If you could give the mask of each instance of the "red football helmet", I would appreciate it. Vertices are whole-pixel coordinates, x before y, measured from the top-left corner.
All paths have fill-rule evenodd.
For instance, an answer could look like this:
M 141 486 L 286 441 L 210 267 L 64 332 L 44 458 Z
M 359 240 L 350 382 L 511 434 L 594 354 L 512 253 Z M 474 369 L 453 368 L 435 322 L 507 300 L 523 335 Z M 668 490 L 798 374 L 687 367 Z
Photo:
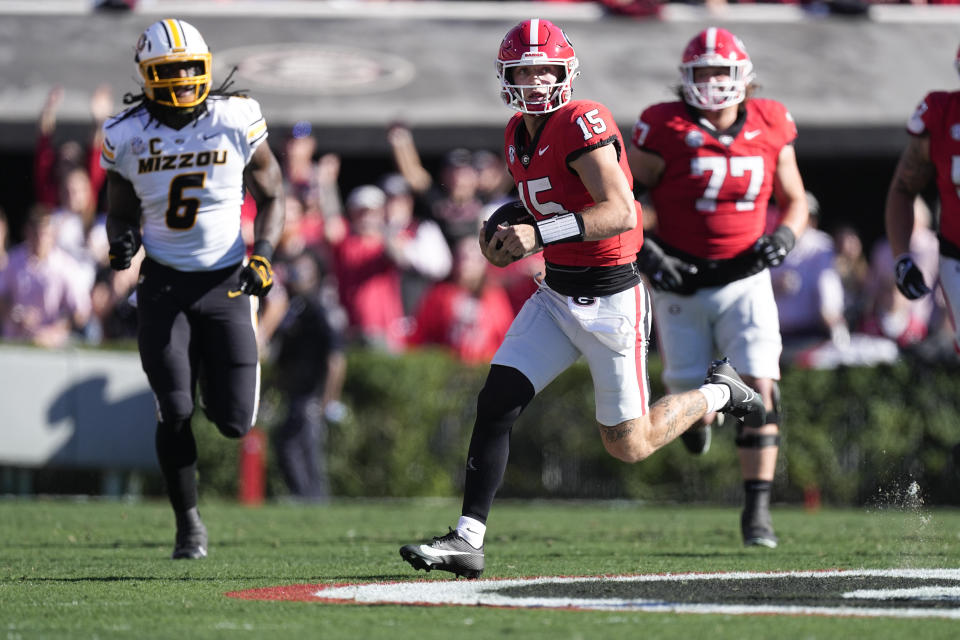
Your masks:
M 508 32 L 501 43 L 496 66 L 501 85 L 500 95 L 506 105 L 522 113 L 542 114 L 554 111 L 568 103 L 572 97 L 572 81 L 579 73 L 579 64 L 572 46 L 563 30 L 547 20 L 535 18 L 523 21 Z M 524 99 L 523 90 L 532 86 L 513 84 L 511 70 L 516 67 L 530 65 L 556 65 L 564 70 L 558 74 L 557 83 L 545 85 L 549 89 L 548 99 L 528 102 Z
M 747 87 L 754 79 L 753 65 L 741 40 L 726 29 L 711 27 L 701 32 L 690 41 L 684 51 L 680 67 L 683 96 L 686 102 L 696 108 L 712 111 L 718 110 L 741 103 L 745 99 Z M 694 82 L 694 69 L 704 67 L 729 67 L 729 82 Z

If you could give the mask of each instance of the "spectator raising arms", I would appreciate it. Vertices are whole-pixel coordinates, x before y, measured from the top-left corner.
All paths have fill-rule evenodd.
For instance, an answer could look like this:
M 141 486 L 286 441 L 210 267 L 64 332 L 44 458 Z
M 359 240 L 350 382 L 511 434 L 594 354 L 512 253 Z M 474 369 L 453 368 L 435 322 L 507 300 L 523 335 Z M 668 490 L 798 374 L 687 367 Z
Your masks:
M 401 296 L 400 269 L 387 247 L 388 235 L 391 231 L 386 222 L 386 194 L 376 185 L 361 185 L 349 193 L 346 203 L 349 232 L 333 249 L 334 266 L 341 300 L 349 316 L 349 338 L 354 342 L 398 352 L 404 349 L 406 338 L 406 329 Z
M 452 263 L 451 250 L 439 226 L 432 219 L 423 219 L 417 215 L 413 196 L 405 179 L 400 174 L 389 174 L 379 181 L 385 195 L 386 247 L 391 258 L 401 270 L 401 287 L 405 315 L 413 315 L 422 296 L 428 287 L 449 275 Z
M 444 156 L 438 180 L 434 180 L 430 173 L 423 167 L 411 133 L 405 126 L 397 124 L 391 127 L 387 135 L 397 168 L 410 185 L 413 191 L 424 203 L 430 217 L 438 223 L 451 247 L 461 237 L 468 236 L 473 237 L 480 222 L 483 202 L 480 198 L 480 178 L 470 150 L 460 148 L 452 150 Z
M 80 168 L 89 174 L 91 191 L 96 199 L 107 176 L 99 163 L 100 150 L 103 138 L 102 125 L 113 109 L 112 88 L 105 84 L 97 87 L 91 96 L 90 112 L 94 122 L 93 132 L 88 147 L 72 140 L 63 142 L 55 147 L 55 134 L 58 111 L 64 97 L 64 88 L 55 85 L 49 93 L 40 114 L 34 161 L 34 184 L 36 201 L 54 208 L 61 203 L 59 186 L 70 170 Z

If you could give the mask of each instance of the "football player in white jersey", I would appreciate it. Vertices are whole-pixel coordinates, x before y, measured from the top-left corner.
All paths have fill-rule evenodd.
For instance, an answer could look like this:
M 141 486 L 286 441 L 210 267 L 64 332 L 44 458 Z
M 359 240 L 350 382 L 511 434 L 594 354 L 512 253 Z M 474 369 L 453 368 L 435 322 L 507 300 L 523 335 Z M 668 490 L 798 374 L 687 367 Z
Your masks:
M 225 437 L 242 438 L 255 422 L 259 395 L 259 368 L 255 330 L 257 298 L 266 294 L 272 285 L 271 257 L 284 221 L 281 167 L 266 143 L 267 128 L 257 101 L 228 91 L 229 80 L 212 92 L 211 54 L 198 29 L 179 19 L 163 19 L 149 26 L 138 39 L 135 59 L 143 93 L 124 97 L 130 107 L 105 123 L 101 163 L 108 173 L 108 229 L 111 268 L 126 270 L 142 244 L 145 252 L 137 290 L 139 352 L 158 407 L 156 451 L 176 518 L 177 533 L 172 558 L 201 558 L 207 554 L 207 533 L 197 511 L 197 450 L 190 423 L 194 408 L 194 391 L 199 381 L 206 414 Z M 249 189 L 257 205 L 254 251 L 248 261 L 240 230 L 240 212 L 245 189 Z

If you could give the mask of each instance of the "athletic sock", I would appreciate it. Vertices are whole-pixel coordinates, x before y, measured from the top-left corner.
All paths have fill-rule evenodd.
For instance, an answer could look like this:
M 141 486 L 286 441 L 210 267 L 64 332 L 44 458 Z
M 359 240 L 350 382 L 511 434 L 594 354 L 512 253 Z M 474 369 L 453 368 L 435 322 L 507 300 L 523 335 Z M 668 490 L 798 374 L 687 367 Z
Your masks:
M 456 529 L 459 536 L 465 540 L 472 546 L 479 549 L 483 546 L 483 542 L 486 526 L 482 523 L 475 519 L 467 516 L 460 516 Z
M 751 514 L 760 511 L 768 511 L 772 487 L 773 483 L 771 481 L 755 480 L 744 480 L 745 500 L 745 513 Z
M 707 412 L 710 413 L 718 411 L 724 407 L 730 400 L 730 388 L 722 384 L 709 383 L 703 385 L 698 389 L 704 396 L 707 402 Z

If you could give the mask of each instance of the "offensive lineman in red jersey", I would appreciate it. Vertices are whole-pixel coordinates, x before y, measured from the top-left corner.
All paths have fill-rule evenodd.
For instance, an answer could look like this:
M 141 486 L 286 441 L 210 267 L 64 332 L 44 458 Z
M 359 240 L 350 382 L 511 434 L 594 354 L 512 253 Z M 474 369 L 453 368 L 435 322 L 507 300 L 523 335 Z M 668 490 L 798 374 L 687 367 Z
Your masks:
M 486 259 L 501 267 L 543 250 L 547 273 L 537 292 L 525 303 L 495 356 L 477 404 L 477 416 L 468 453 L 462 514 L 456 529 L 430 543 L 402 546 L 400 555 L 416 569 L 438 569 L 477 578 L 484 569 L 483 540 L 490 506 L 505 473 L 511 426 L 534 396 L 582 355 L 588 362 L 594 382 L 597 420 L 604 446 L 611 455 L 626 462 L 640 461 L 675 438 L 705 415 L 719 410 L 758 425 L 764 421 L 762 401 L 725 360 L 708 363 L 706 383 L 693 390 L 663 398 L 650 406 L 645 354 L 650 324 L 648 297 L 635 266 L 635 254 L 641 242 L 640 208 L 632 196 L 632 177 L 623 152 L 623 139 L 608 109 L 592 100 L 572 101 L 572 79 L 578 75 L 578 61 L 564 31 L 546 20 L 530 19 L 509 30 L 501 45 L 497 63 L 503 101 L 516 112 L 505 131 L 505 155 L 520 195 L 536 223 L 500 227 L 487 243 L 483 229 L 478 239 Z
M 753 67 L 741 41 L 726 29 L 707 28 L 690 41 L 684 52 L 681 67 L 683 101 L 655 104 L 642 112 L 634 128 L 628 162 L 638 182 L 649 189 L 658 220 L 656 237 L 646 239 L 637 263 L 654 288 L 654 312 L 664 363 L 664 382 L 671 393 L 697 387 L 701 368 L 713 358 L 716 351 L 730 355 L 742 369 L 746 382 L 761 393 L 767 412 L 767 423 L 756 428 L 742 425 L 736 439 L 747 498 L 740 525 L 745 545 L 777 546 L 769 510 L 769 499 L 779 446 L 779 358 L 782 350 L 777 310 L 767 267 L 780 264 L 806 223 L 808 215 L 805 193 L 792 144 L 797 128 L 785 107 L 776 101 L 752 98 Z M 683 435 L 684 444 L 694 453 L 704 453 L 709 446 L 711 415 Z M 782 214 L 780 226 L 770 235 L 764 235 L 768 199 L 773 195 Z
M 896 262 L 895 273 L 897 286 L 903 295 L 913 301 L 932 291 L 909 253 L 914 221 L 914 201 L 935 176 L 941 210 L 939 229 L 940 263 L 939 274 L 941 287 L 950 309 L 950 317 L 955 334 L 955 347 L 960 353 L 960 331 L 957 320 L 960 313 L 960 173 L 957 169 L 960 165 L 960 91 L 934 91 L 926 95 L 907 122 L 910 139 L 900 158 L 888 191 L 885 212 L 886 233 Z M 953 64 L 960 73 L 960 50 Z

